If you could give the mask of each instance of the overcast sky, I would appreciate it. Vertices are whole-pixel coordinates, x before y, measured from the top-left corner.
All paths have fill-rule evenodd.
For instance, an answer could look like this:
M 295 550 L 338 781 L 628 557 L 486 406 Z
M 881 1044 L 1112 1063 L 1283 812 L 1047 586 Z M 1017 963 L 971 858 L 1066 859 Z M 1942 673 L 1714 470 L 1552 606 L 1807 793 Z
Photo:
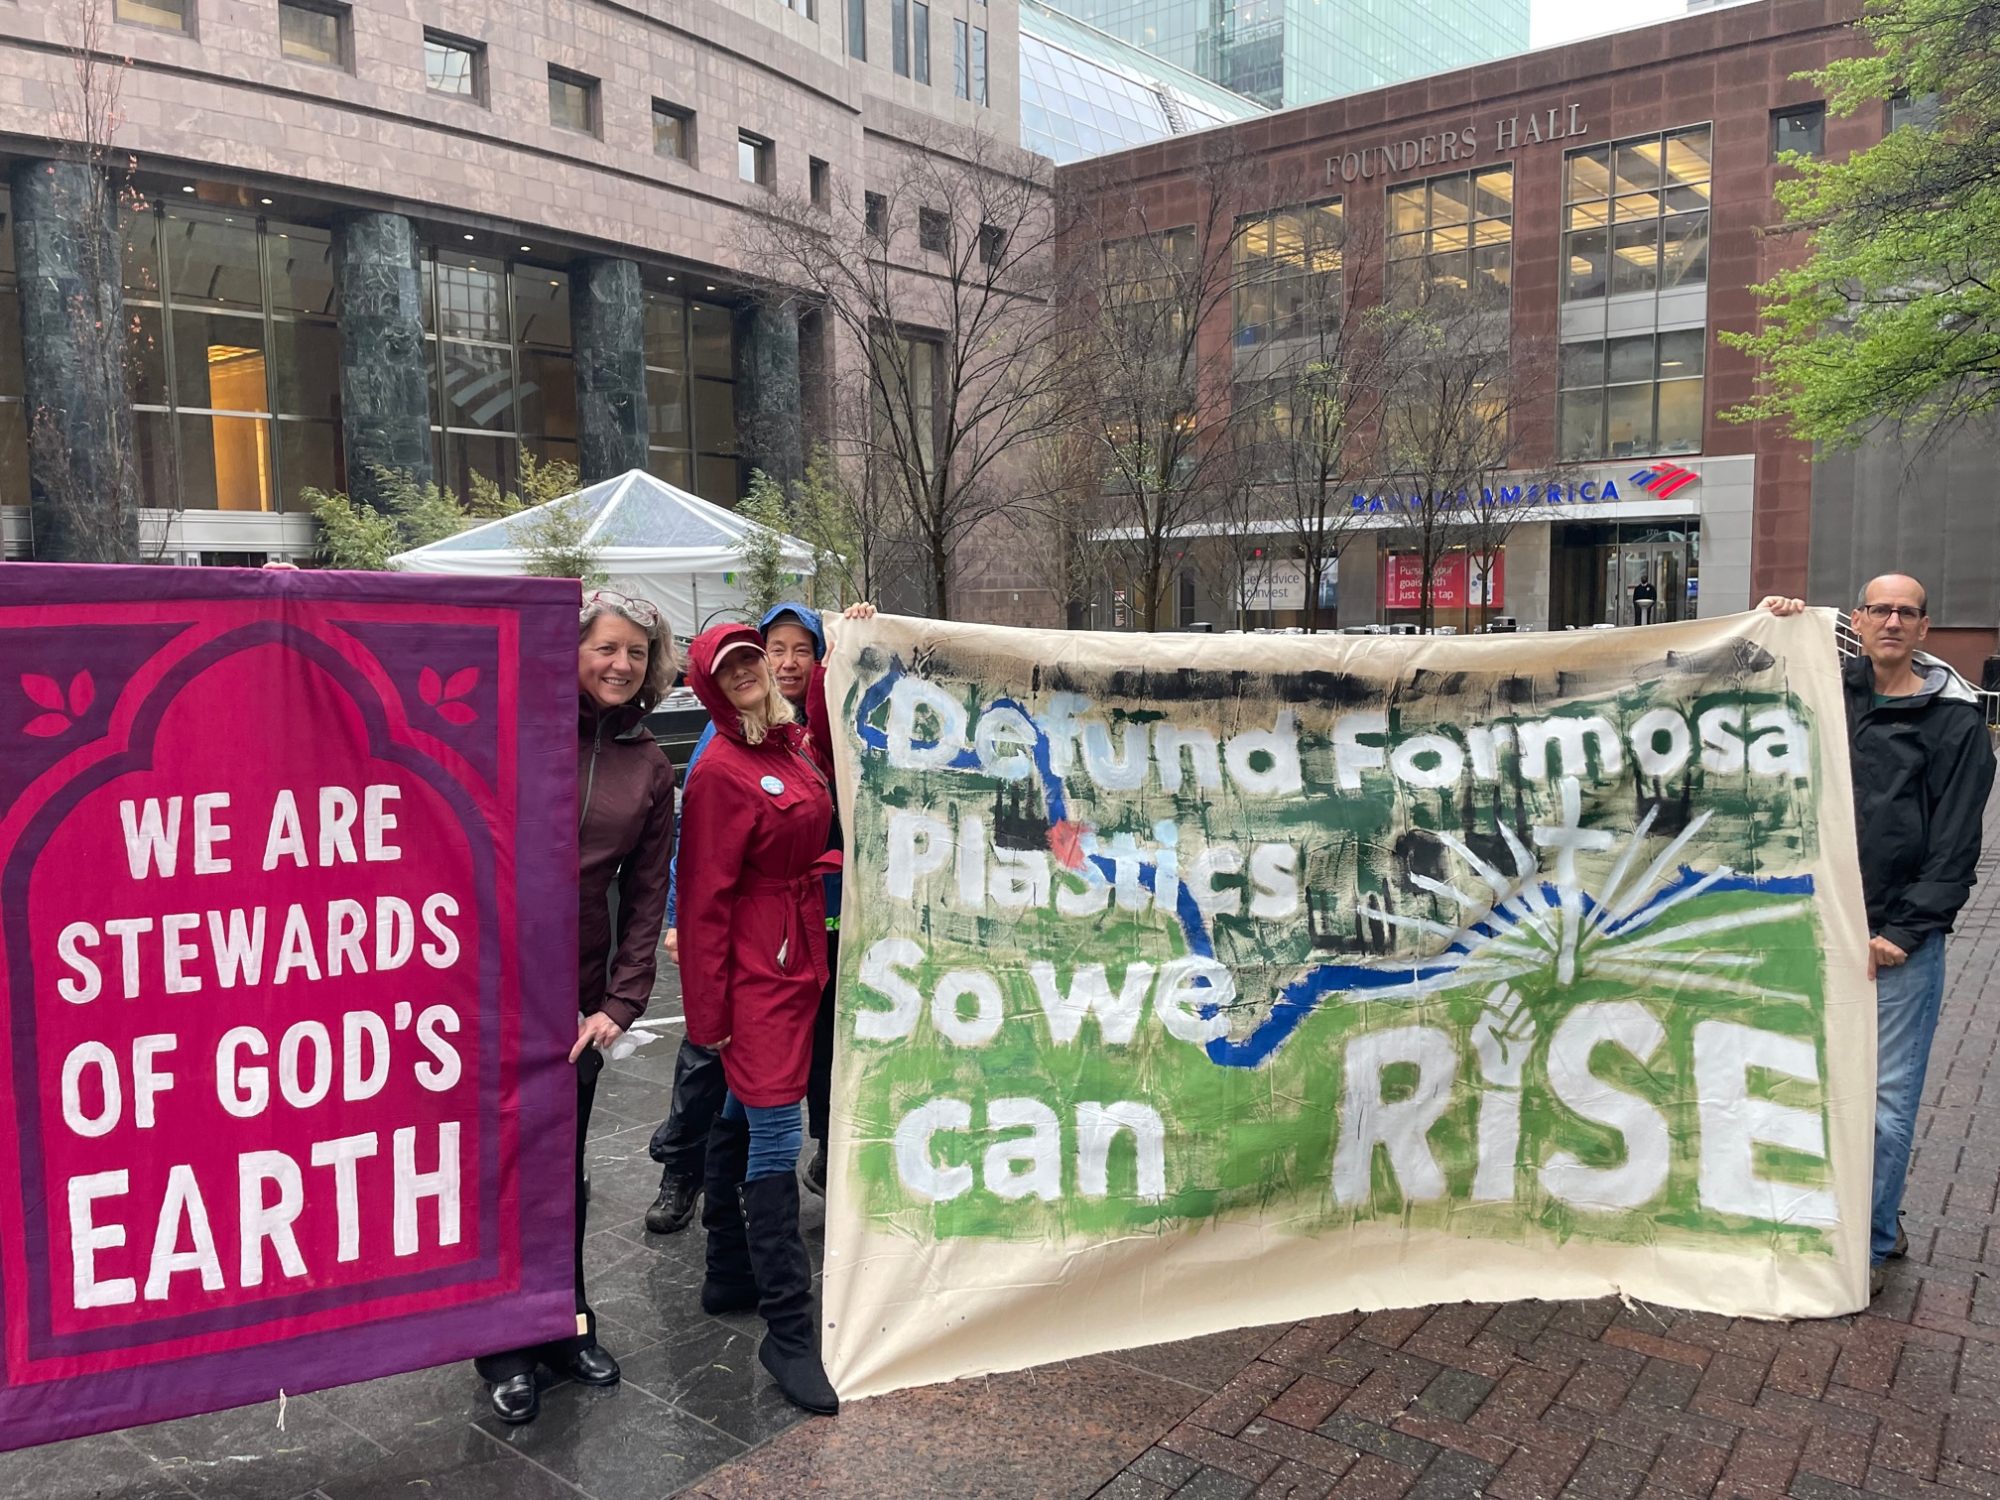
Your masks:
M 1538 47 L 1645 24 L 1687 13 L 1684 0 L 1581 0 L 1531 0 L 1531 45 Z

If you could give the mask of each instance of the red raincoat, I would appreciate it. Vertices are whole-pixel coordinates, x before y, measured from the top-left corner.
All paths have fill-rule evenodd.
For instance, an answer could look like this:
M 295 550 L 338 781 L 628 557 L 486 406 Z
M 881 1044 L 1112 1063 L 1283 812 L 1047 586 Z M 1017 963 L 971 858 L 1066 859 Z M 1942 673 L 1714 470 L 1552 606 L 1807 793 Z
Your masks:
M 802 726 L 775 725 L 759 746 L 745 743 L 739 716 L 713 680 L 717 652 L 738 639 L 762 647 L 761 637 L 747 625 L 729 625 L 705 631 L 690 646 L 688 682 L 711 715 L 717 734 L 695 764 L 683 794 L 677 920 L 687 1037 L 705 1047 L 729 1039 L 721 1055 L 728 1087 L 747 1106 L 794 1104 L 805 1095 L 816 1012 L 829 974 L 821 876 L 838 867 L 839 853 L 826 850 L 834 806 L 825 775 L 808 750 Z

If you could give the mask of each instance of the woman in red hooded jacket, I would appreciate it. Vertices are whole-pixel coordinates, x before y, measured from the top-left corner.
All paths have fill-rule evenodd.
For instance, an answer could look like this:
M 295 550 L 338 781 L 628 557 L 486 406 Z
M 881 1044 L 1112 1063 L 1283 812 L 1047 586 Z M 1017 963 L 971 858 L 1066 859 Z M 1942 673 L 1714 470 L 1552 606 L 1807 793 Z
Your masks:
M 811 1412 L 833 1413 L 839 1405 L 817 1354 L 809 1262 L 799 1224 L 800 1103 L 805 1096 L 820 994 L 829 976 L 822 876 L 838 867 L 839 853 L 827 849 L 833 806 L 827 775 L 770 672 L 761 635 L 745 624 L 707 630 L 690 647 L 688 681 L 711 715 L 716 732 L 684 788 L 678 921 L 682 986 L 688 1039 L 719 1050 L 729 1092 L 708 1146 L 708 1188 L 739 1184 L 743 1212 L 705 1215 L 709 1228 L 703 1306 L 712 1313 L 756 1305 L 768 1325 L 759 1358 L 789 1400 Z

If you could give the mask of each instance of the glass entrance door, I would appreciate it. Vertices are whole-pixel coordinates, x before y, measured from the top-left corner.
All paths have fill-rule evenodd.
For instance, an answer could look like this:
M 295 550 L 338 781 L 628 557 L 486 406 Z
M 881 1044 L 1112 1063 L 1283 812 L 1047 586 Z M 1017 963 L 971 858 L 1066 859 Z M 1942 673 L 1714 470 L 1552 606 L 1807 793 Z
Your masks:
M 1604 580 L 1603 623 L 1625 626 L 1683 620 L 1693 615 L 1694 591 L 1690 586 L 1693 562 L 1692 534 L 1684 530 L 1648 530 L 1599 549 Z

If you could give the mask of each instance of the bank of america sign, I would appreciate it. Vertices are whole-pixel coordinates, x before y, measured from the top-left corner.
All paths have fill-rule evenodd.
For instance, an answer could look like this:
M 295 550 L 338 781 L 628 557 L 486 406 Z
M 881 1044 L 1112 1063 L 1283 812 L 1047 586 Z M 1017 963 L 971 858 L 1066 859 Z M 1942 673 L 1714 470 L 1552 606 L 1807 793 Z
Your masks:
M 1481 487 L 1478 503 L 1483 506 L 1549 506 L 1614 503 L 1626 498 L 1616 477 Z M 1658 462 L 1634 471 L 1623 484 L 1644 492 L 1648 498 L 1666 500 L 1699 482 L 1699 474 L 1677 464 Z M 1372 514 L 1420 508 L 1422 496 L 1391 491 L 1353 495 L 1351 509 Z M 1473 504 L 1470 490 L 1460 490 L 1456 501 L 1461 507 Z

